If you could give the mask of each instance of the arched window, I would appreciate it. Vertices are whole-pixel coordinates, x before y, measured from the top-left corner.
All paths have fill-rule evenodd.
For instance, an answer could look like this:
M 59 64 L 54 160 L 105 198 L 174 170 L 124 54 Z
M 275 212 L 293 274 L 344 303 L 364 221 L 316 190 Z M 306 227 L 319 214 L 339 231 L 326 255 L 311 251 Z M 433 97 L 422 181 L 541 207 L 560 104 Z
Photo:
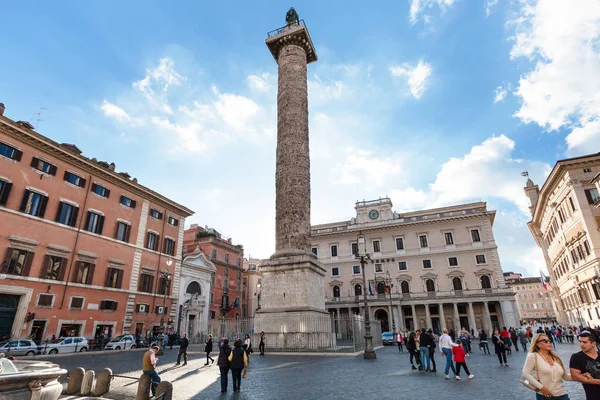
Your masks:
M 482 288 L 485 289 L 490 289 L 491 287 L 491 282 L 489 276 L 485 275 L 482 275 L 480 279 Z
M 355 295 L 356 296 L 362 295 L 362 288 L 360 284 L 356 284 L 354 287 Z
M 463 290 L 462 283 L 461 279 L 458 277 L 454 277 L 452 281 L 453 285 L 453 289 L 456 290 Z
M 338 287 L 337 285 L 333 287 L 333 296 L 336 297 L 340 297 L 340 290 L 339 285 Z
M 426 288 L 427 292 L 434 292 L 435 290 L 435 284 L 433 280 L 431 279 L 427 279 L 426 284 Z
M 201 295 L 201 288 L 198 282 L 193 281 L 187 286 L 186 293 L 188 294 L 192 294 L 192 295 L 196 294 Z
M 404 293 L 410 293 L 410 289 L 409 284 L 407 281 L 402 281 L 401 284 L 401 292 Z
M 377 293 L 380 294 L 385 294 L 385 284 L 383 282 L 379 282 L 377 285 Z

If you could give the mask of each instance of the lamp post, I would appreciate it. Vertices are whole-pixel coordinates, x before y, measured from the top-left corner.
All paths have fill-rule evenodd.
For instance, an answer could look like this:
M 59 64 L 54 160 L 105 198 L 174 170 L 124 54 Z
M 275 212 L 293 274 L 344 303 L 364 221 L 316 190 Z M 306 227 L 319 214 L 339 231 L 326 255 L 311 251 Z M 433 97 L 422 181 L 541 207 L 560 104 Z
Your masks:
M 394 320 L 392 301 L 392 291 L 393 285 L 391 282 L 391 278 L 389 270 L 387 270 L 386 273 L 386 282 L 388 285 L 389 292 L 390 296 L 390 310 L 392 325 L 392 330 L 395 334 L 396 330 L 395 319 Z
M 257 283 L 256 288 L 257 286 L 257 291 L 255 294 L 256 297 L 258 302 L 257 307 L 255 311 L 256 311 L 260 310 L 261 306 L 260 308 L 261 288 L 261 283 Z
M 356 258 L 360 260 L 363 282 L 363 298 L 365 313 L 365 344 L 364 359 L 368 359 L 371 360 L 376 359 L 376 354 L 373 348 L 373 344 L 370 326 L 370 319 L 368 307 L 367 291 L 367 285 L 365 271 L 366 260 L 370 258 L 366 251 L 366 241 L 363 234 L 359 232 L 358 239 L 358 254 L 356 254 Z
M 164 354 L 163 352 L 163 334 L 165 333 L 164 318 L 165 311 L 166 307 L 166 299 L 170 282 L 171 276 L 169 271 L 161 271 L 160 276 L 163 280 L 164 284 L 164 288 L 163 303 L 160 324 L 161 330 L 161 334 L 157 340 L 157 344 L 159 347 L 159 351 L 156 355 L 160 355 Z M 166 263 L 169 268 L 173 262 L 170 256 L 166 262 Z

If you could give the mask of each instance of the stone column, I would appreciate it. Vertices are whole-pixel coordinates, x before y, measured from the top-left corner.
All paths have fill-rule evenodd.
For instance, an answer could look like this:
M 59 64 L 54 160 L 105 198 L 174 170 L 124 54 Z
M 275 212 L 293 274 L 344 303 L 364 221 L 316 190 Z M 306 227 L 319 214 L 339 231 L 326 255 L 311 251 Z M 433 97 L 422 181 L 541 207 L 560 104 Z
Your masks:
M 440 322 L 440 328 L 442 331 L 445 327 L 446 329 L 448 328 L 446 325 L 445 316 L 443 307 L 443 303 L 439 304 L 438 305 Z
M 468 302 L 468 317 L 470 328 L 471 329 L 477 330 L 475 317 L 474 314 L 473 304 L 472 302 Z
M 488 302 L 484 302 L 483 304 L 484 310 L 484 328 L 489 337 L 491 334 L 490 330 L 492 329 L 492 325 L 491 318 L 489 311 L 489 307 Z
M 425 324 L 428 326 L 424 327 L 427 329 L 432 328 L 432 324 L 431 317 L 430 313 L 429 304 L 425 304 L 425 309 L 426 317 Z
M 416 329 L 418 326 L 418 322 L 417 318 L 415 305 L 411 305 L 412 313 L 413 325 L 413 329 Z
M 454 316 L 455 326 L 455 330 L 457 333 L 461 330 L 460 321 L 458 310 L 457 303 L 453 303 L 454 309 Z
M 405 324 L 402 307 L 400 306 L 398 306 L 398 313 L 399 319 L 397 325 L 398 329 L 403 331 L 405 328 Z
M 276 171 L 276 250 L 295 249 L 310 250 L 310 172 L 308 118 L 307 85 L 307 55 L 304 48 L 294 43 L 284 45 L 277 58 L 278 68 L 278 105 Z

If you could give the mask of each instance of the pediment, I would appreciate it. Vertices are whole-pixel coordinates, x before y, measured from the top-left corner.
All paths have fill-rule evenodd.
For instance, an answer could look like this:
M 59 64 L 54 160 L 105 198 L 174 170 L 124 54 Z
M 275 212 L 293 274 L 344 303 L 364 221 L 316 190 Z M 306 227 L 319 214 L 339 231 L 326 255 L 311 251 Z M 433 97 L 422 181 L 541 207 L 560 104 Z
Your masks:
M 493 272 L 495 271 L 485 268 L 483 268 L 475 272 L 476 275 L 493 275 Z
M 214 264 L 206 256 L 203 252 L 197 248 L 193 253 L 186 255 L 184 260 L 183 265 L 189 268 L 196 268 L 206 270 L 210 272 L 216 272 L 216 268 Z
M 362 284 L 363 282 L 364 281 L 360 278 L 355 278 L 350 281 L 351 284 Z
M 329 285 L 330 287 L 337 286 L 341 287 L 343 284 L 343 282 L 338 280 L 334 280 L 330 282 L 329 281 Z
M 412 277 L 412 276 L 407 274 L 403 274 L 401 275 L 400 275 L 396 278 L 397 282 L 407 281 L 411 281 Z
M 424 279 L 436 279 L 437 277 L 437 275 L 430 272 L 427 273 L 423 275 L 420 276 Z
M 455 270 L 457 271 L 452 271 L 447 274 L 447 275 L 449 278 L 458 277 L 464 277 L 464 272 L 459 270 Z

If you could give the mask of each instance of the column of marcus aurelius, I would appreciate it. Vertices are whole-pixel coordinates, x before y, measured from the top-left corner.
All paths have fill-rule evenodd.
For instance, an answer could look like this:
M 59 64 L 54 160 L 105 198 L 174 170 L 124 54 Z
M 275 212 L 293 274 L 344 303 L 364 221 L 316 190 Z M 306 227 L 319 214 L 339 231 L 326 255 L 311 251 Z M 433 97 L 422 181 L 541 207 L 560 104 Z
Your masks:
M 331 325 L 325 307 L 324 280 L 325 270 L 310 250 L 310 173 L 307 84 L 307 64 L 318 60 L 304 21 L 299 20 L 294 10 L 290 9 L 286 18 L 286 26 L 270 33 L 266 43 L 278 65 L 276 188 L 276 253 L 261 265 L 262 278 L 260 307 L 255 316 L 255 334 L 264 332 L 266 345 L 273 351 L 280 349 L 303 349 L 312 350 L 332 346 Z

